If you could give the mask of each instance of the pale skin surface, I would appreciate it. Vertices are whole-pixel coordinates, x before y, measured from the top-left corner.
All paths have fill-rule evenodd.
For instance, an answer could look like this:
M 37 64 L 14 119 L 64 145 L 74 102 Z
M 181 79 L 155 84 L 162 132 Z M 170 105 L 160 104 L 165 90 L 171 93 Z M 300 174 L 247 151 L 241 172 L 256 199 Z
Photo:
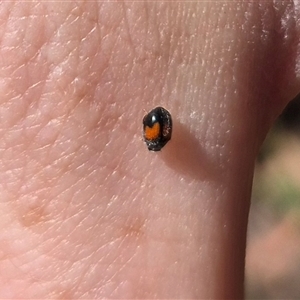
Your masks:
M 300 91 L 299 7 L 292 1 L 193 2 L 188 3 L 152 2 L 40 2 L 4 1 L 0 4 L 1 61 L 0 100 L 1 147 L 0 174 L 1 215 L 0 222 L 0 298 L 231 298 L 242 298 L 246 228 L 253 169 L 256 154 L 268 130 L 285 105 Z M 172 113 L 174 125 L 174 136 L 160 153 L 149 152 L 141 139 L 142 119 L 144 114 L 156 106 L 164 106 Z

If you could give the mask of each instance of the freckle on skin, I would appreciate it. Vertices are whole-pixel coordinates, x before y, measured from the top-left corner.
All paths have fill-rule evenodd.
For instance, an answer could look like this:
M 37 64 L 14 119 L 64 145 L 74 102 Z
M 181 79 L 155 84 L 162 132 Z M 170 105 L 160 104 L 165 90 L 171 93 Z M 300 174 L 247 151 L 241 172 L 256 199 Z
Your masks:
M 21 224 L 25 227 L 31 227 L 40 223 L 44 223 L 46 219 L 46 215 L 43 207 L 41 206 L 34 206 L 36 207 L 31 207 L 24 211 L 20 218 L 20 220 Z
M 70 292 L 72 291 L 66 290 L 62 291 L 59 291 L 55 293 L 53 294 L 55 294 L 53 298 L 60 300 L 61 298 L 61 300 L 66 299 L 74 299 L 74 294 L 72 293 Z
M 145 225 L 145 221 L 139 218 L 138 219 L 130 220 L 125 225 L 122 229 L 120 233 L 124 236 L 136 238 L 141 238 L 145 233 L 143 229 Z

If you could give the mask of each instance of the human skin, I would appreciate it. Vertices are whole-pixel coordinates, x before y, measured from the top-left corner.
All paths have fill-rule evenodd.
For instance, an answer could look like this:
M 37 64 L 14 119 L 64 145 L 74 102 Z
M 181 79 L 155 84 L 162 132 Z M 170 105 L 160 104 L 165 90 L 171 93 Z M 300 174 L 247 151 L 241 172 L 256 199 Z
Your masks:
M 90 1 L 46 2 L 1 1 L 0 6 L 0 95 L 0 200 L 0 298 L 56 298 L 61 299 L 90 298 L 172 298 L 231 299 L 243 297 L 244 264 L 247 220 L 255 156 L 268 130 L 284 106 L 300 91 L 299 4 L 295 1 L 214 1 L 176 2 L 160 1 L 138 2 L 126 1 L 112 2 Z M 156 106 L 163 106 L 171 112 L 174 124 L 172 140 L 159 152 L 149 152 L 142 140 L 142 119 L 144 114 Z

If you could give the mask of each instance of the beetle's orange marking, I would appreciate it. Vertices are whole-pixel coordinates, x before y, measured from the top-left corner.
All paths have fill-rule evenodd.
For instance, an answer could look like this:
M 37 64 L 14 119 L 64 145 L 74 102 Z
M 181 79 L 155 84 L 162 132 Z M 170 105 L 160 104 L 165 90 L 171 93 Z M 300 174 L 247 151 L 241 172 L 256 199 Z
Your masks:
M 157 121 L 153 126 L 154 127 L 150 127 L 146 126 L 145 129 L 145 138 L 148 140 L 154 140 L 158 138 L 160 133 L 160 125 Z

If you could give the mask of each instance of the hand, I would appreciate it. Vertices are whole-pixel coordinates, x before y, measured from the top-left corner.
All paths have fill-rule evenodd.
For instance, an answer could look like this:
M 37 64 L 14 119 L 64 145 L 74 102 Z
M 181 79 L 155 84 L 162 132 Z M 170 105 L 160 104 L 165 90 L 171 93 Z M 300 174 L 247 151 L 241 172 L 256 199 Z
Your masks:
M 232 2 L 83 2 L 41 2 L 4 1 L 0 4 L 1 24 L 1 102 L 0 177 L 1 212 L 0 225 L 1 272 L 0 298 L 139 298 L 225 299 L 242 298 L 246 231 L 254 161 L 259 148 L 270 127 L 283 108 L 300 90 L 299 74 L 299 5 L 290 1 Z M 157 106 L 163 106 L 171 112 L 174 124 L 172 140 L 159 152 L 149 152 L 141 139 L 143 114 Z

